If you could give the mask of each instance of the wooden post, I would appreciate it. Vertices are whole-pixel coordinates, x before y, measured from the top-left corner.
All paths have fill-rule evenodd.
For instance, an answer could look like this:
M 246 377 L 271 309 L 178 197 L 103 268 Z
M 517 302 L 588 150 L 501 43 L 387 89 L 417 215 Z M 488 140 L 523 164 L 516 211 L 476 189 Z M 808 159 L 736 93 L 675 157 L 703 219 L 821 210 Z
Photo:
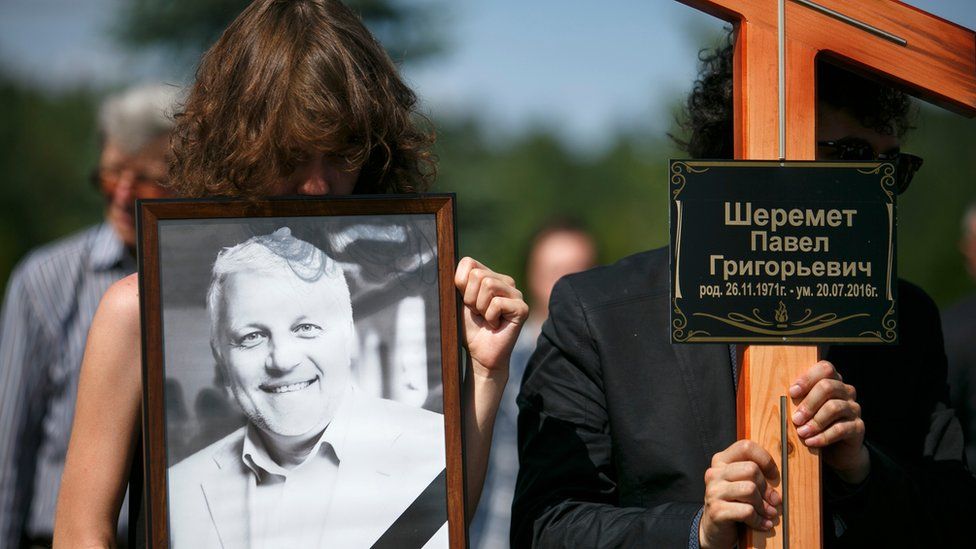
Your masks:
M 678 0 L 733 23 L 738 31 L 734 57 L 735 155 L 737 159 L 775 160 L 784 157 L 791 160 L 814 160 L 816 151 L 816 59 L 821 53 L 856 70 L 884 79 L 923 99 L 968 116 L 976 116 L 976 33 L 896 0 L 786 0 L 785 5 L 785 150 L 779 151 L 779 0 Z M 738 395 L 738 435 L 764 445 L 782 470 L 780 426 L 780 397 L 788 395 L 789 384 L 817 360 L 816 347 L 752 346 L 740 350 L 742 370 Z M 748 535 L 741 547 L 784 547 L 784 526 L 788 526 L 789 540 L 795 547 L 821 547 L 821 482 L 819 456 L 800 443 L 790 420 L 787 441 L 790 487 L 786 496 L 791 507 L 789 525 L 778 524 L 770 535 Z M 794 404 L 786 399 L 788 419 Z
M 746 531 L 745 539 L 740 541 L 740 547 L 758 547 L 781 548 L 787 531 L 794 547 L 818 547 L 822 546 L 821 525 L 821 475 L 819 451 L 808 449 L 799 439 L 789 419 L 795 403 L 784 397 L 793 380 L 817 361 L 817 348 L 813 346 L 748 346 L 741 349 L 739 384 L 737 395 L 737 430 L 739 438 L 753 440 L 766 448 L 783 472 L 781 424 L 781 403 L 786 405 L 785 415 L 788 423 L 786 448 L 789 485 L 787 489 L 781 484 L 776 487 L 784 495 L 784 505 L 789 505 L 789 524 L 780 523 L 769 533 Z

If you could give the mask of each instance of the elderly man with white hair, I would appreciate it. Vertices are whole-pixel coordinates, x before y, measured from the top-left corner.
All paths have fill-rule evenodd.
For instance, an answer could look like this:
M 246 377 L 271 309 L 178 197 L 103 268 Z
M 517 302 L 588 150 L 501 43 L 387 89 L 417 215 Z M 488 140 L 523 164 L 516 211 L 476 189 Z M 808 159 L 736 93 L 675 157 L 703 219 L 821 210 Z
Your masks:
M 0 510 L 0 548 L 50 546 L 56 501 L 74 412 L 79 371 L 88 330 L 101 295 L 115 281 L 135 271 L 135 244 L 134 199 L 167 196 L 163 183 L 167 180 L 169 137 L 178 90 L 170 86 L 144 85 L 113 95 L 103 102 L 98 117 L 100 152 L 98 166 L 91 179 L 106 200 L 104 222 L 32 251 L 12 272 L 0 314 Z
M 287 227 L 270 234 L 258 236 L 220 252 L 214 265 L 206 303 L 211 323 L 211 349 L 227 391 L 247 418 L 247 425 L 169 468 L 168 480 L 172 547 L 366 547 L 379 546 L 414 547 L 447 546 L 444 417 L 440 414 L 367 394 L 354 387 L 351 368 L 356 340 L 350 296 L 344 273 L 335 261 L 312 244 L 293 237 Z

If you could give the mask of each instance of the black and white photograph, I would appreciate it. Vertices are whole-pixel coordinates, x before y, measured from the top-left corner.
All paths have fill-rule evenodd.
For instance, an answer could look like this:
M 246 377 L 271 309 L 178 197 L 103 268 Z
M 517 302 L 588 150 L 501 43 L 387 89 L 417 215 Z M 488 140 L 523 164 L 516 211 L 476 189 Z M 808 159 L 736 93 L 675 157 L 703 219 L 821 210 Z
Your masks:
M 170 547 L 448 547 L 447 471 L 437 234 L 434 214 L 396 214 L 158 220 L 157 224 L 165 434 L 166 488 Z

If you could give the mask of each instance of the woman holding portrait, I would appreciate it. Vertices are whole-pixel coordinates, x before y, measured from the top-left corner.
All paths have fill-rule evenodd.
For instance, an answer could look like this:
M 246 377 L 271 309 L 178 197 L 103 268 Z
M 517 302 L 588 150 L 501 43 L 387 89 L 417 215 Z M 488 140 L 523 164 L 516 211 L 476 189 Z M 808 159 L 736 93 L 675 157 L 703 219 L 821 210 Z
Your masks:
M 310 196 L 423 192 L 437 173 L 430 149 L 434 135 L 419 125 L 415 95 L 401 80 L 391 60 L 353 12 L 336 0 L 255 0 L 230 25 L 203 58 L 172 137 L 171 185 L 178 196 L 254 198 L 297 195 Z M 138 440 L 142 389 L 138 281 L 134 274 L 111 287 L 102 299 L 90 333 L 82 369 L 76 414 L 55 521 L 55 547 L 112 546 L 120 506 Z M 474 512 L 483 482 L 495 413 L 508 375 L 508 359 L 528 309 L 511 277 L 499 274 L 472 259 L 461 259 L 454 281 L 463 298 L 463 337 L 470 356 L 463 394 L 468 516 Z

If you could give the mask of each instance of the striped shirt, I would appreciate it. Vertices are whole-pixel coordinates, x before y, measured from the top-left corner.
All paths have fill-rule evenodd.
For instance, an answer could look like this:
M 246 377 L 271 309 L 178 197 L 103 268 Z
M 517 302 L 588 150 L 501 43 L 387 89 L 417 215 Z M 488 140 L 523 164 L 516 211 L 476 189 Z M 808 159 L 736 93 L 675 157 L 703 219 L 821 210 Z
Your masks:
M 33 251 L 20 263 L 11 276 L 0 313 L 0 549 L 17 547 L 21 535 L 46 536 L 52 534 L 55 506 L 74 412 L 79 373 L 88 331 L 101 296 L 112 283 L 135 270 L 135 262 L 109 225 L 103 223 Z

